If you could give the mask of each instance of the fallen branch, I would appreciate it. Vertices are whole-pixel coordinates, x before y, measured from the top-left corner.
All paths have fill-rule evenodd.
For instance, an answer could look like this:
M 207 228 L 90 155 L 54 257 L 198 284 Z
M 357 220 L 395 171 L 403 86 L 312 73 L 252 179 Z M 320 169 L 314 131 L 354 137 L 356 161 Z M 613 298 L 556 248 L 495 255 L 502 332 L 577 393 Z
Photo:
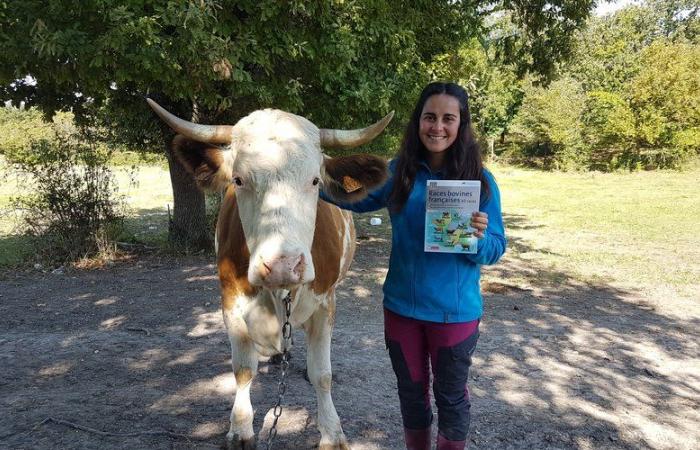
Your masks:
M 150 336 L 150 332 L 149 330 L 145 328 L 133 327 L 127 327 L 126 330 L 129 331 L 137 331 L 144 332 L 146 336 Z
M 53 422 L 53 423 L 66 426 L 75 429 L 102 436 L 113 437 L 119 437 L 123 438 L 127 437 L 148 436 L 166 436 L 174 438 L 189 440 L 204 441 L 209 438 L 197 437 L 165 430 L 150 430 L 128 433 L 115 433 L 102 431 L 86 426 L 77 424 L 61 419 L 50 417 L 48 417 L 34 426 L 32 431 L 45 424 Z M 219 446 L 212 445 L 212 447 L 218 448 Z

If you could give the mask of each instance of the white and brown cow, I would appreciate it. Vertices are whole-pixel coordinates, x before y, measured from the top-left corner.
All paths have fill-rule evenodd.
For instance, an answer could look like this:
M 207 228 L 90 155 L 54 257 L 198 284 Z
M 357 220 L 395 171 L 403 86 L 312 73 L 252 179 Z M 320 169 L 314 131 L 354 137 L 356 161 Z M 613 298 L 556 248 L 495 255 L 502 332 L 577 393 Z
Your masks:
M 349 268 L 355 249 L 355 235 L 352 215 L 319 199 L 319 187 L 338 200 L 351 201 L 362 199 L 371 189 L 386 181 L 387 168 L 384 160 L 368 155 L 358 155 L 330 158 L 322 154 L 322 147 L 353 147 L 370 141 L 383 130 L 391 119 L 392 113 L 370 127 L 360 130 L 321 130 L 305 118 L 281 111 L 268 109 L 254 112 L 241 120 L 234 126 L 214 126 L 194 124 L 175 117 L 149 99 L 149 104 L 162 119 L 180 135 L 174 140 L 175 152 L 202 188 L 225 192 L 218 219 L 216 235 L 218 264 L 224 320 L 232 348 L 232 361 L 237 387 L 226 440 L 229 448 L 254 448 L 253 411 L 250 400 L 250 387 L 257 370 L 259 355 L 271 356 L 283 351 L 282 326 L 284 319 L 283 298 L 290 292 L 292 297 L 290 322 L 293 327 L 302 326 L 306 333 L 308 350 L 307 367 L 309 378 L 316 390 L 321 449 L 344 449 L 348 448 L 331 395 L 331 379 L 330 344 L 335 312 L 335 287 Z

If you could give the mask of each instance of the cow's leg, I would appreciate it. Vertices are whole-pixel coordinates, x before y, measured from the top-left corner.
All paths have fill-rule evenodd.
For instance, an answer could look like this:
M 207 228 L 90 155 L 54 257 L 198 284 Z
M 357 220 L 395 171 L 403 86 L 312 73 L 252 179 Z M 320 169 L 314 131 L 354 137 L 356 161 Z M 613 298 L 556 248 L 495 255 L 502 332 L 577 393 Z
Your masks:
M 339 418 L 331 397 L 331 389 L 332 377 L 330 355 L 330 347 L 335 301 L 331 293 L 330 298 L 316 310 L 304 325 L 307 337 L 307 368 L 309 379 L 316 390 L 318 415 L 317 420 L 321 438 L 318 450 L 326 450 L 337 449 L 350 450 L 341 426 Z
M 255 435 L 253 429 L 253 410 L 250 399 L 250 390 L 254 376 L 257 372 L 258 356 L 253 344 L 248 334 L 247 326 L 241 316 L 231 308 L 227 309 L 225 301 L 223 314 L 232 350 L 232 364 L 237 386 L 234 402 L 230 417 L 230 429 L 226 436 L 226 450 L 255 449 Z

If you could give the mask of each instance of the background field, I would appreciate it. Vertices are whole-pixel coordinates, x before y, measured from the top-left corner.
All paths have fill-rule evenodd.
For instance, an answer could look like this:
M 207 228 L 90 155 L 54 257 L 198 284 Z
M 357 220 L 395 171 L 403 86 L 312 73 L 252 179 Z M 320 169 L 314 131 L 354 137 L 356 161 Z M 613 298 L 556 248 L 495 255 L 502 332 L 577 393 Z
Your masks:
M 623 173 L 573 173 L 536 171 L 495 164 L 491 167 L 500 185 L 509 243 L 505 261 L 522 269 L 497 281 L 524 288 L 555 285 L 565 275 L 581 282 L 638 290 L 648 296 L 661 297 L 670 295 L 697 300 L 700 289 L 700 239 L 696 230 L 700 217 L 700 167 L 681 172 L 667 171 Z M 124 239 L 152 246 L 162 246 L 167 240 L 168 205 L 173 206 L 167 170 L 160 165 L 143 165 L 135 173 L 121 166 L 114 168 L 126 206 L 127 219 Z M 4 180 L 0 185 L 0 268 L 16 265 L 31 251 L 27 241 L 13 232 L 17 224 L 17 216 L 10 206 L 10 199 L 20 191 L 8 167 L 3 164 Z M 493 281 L 506 275 L 496 270 L 487 272 L 486 281 Z M 540 270 L 527 270 L 535 261 Z

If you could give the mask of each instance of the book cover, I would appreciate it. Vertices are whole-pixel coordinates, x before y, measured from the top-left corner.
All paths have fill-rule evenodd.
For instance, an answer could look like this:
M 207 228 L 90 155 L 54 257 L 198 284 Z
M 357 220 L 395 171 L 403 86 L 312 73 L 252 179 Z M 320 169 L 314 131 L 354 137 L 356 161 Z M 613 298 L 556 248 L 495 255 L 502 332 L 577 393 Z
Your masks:
M 475 229 L 470 226 L 472 213 L 479 209 L 481 181 L 465 180 L 427 180 L 427 187 L 424 248 L 426 252 L 459 253 L 477 253 L 477 239 L 473 234 Z

